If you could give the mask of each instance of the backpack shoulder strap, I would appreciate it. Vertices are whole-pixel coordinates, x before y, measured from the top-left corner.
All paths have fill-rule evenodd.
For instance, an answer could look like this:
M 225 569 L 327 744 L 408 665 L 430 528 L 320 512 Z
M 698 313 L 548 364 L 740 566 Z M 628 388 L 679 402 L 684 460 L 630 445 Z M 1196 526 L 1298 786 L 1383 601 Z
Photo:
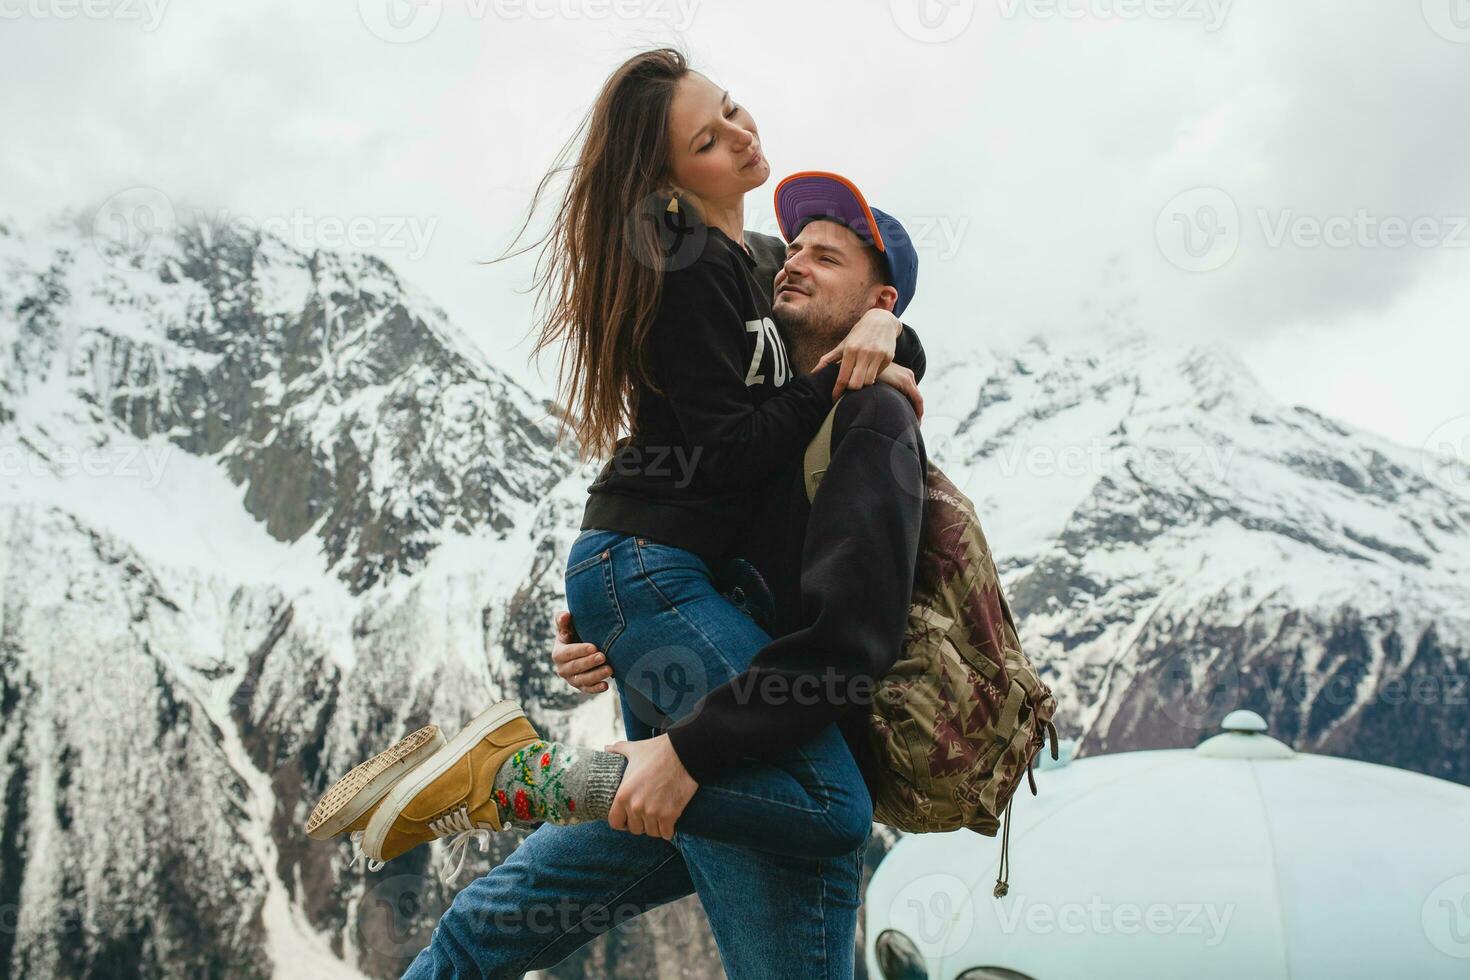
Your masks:
M 808 503 L 813 503 L 819 483 L 831 463 L 832 437 L 835 416 L 842 397 L 838 401 L 826 417 L 822 425 L 808 446 L 804 458 L 804 482 Z

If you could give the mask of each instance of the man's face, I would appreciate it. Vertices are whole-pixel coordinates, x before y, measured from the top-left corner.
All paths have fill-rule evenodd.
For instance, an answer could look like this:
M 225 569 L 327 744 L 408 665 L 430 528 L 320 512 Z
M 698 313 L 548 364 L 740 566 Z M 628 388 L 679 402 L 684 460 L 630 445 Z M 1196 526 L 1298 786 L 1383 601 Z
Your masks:
M 774 280 L 773 312 L 787 329 L 803 329 L 819 335 L 844 334 L 865 312 L 876 307 L 892 309 L 897 296 L 896 291 L 876 276 L 871 250 L 857 234 L 843 224 L 827 220 L 816 220 L 808 223 L 793 242 L 788 245 L 786 261 Z

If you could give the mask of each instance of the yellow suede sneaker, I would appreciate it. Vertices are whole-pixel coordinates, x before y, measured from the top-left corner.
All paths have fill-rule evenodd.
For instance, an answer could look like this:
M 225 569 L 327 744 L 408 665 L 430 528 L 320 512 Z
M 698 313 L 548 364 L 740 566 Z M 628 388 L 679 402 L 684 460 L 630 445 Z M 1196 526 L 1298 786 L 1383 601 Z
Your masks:
M 431 756 L 446 743 L 445 737 L 437 725 L 430 724 L 414 732 L 384 751 L 355 767 L 331 786 L 318 802 L 308 818 L 305 831 L 310 838 L 325 840 L 345 832 L 359 833 L 364 830 L 374 809 L 402 777 Z
M 482 712 L 457 735 L 395 785 L 369 819 L 361 845 L 371 868 L 438 838 L 454 836 L 450 853 L 459 852 L 459 864 L 445 879 L 452 880 L 463 865 L 467 843 L 477 838 L 483 851 L 490 832 L 503 829 L 493 783 L 502 765 L 520 749 L 541 739 L 516 702 L 503 700 Z

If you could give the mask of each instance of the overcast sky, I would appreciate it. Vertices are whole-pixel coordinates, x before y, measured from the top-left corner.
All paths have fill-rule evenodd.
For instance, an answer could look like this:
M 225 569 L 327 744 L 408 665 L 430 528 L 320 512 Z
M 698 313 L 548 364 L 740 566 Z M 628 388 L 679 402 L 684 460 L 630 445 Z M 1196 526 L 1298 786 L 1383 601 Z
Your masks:
M 1470 0 L 510 0 L 319 0 L 230 4 L 149 0 L 0 0 L 1 213 L 24 222 L 128 194 L 160 197 L 179 214 L 227 215 L 287 228 L 302 246 L 358 244 L 384 255 L 448 311 L 496 362 L 548 392 L 527 368 L 530 260 L 480 266 L 509 243 L 535 184 L 613 66 L 640 47 L 672 41 L 754 113 L 774 175 L 751 199 L 748 226 L 774 232 L 769 199 L 777 177 L 798 169 L 832 169 L 854 178 L 873 203 L 903 218 L 921 247 L 921 290 L 906 317 L 939 349 L 1096 326 L 1110 311 L 1159 334 L 1231 344 L 1274 393 L 1419 447 L 1470 414 L 1470 334 Z

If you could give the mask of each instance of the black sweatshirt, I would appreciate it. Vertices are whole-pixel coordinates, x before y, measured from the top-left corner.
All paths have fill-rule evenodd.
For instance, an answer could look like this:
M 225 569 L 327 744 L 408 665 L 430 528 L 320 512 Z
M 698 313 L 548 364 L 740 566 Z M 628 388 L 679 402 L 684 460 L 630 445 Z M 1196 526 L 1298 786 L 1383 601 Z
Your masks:
M 642 391 L 632 437 L 621 445 L 591 487 L 581 526 L 642 536 L 710 558 L 728 556 L 741 540 L 760 499 L 780 473 L 798 460 L 832 406 L 831 394 L 841 367 L 835 363 L 811 375 L 794 376 L 784 337 L 771 316 L 772 282 L 784 245 L 768 236 L 748 235 L 759 262 L 717 229 L 710 228 L 700 257 L 689 266 L 664 273 L 661 302 L 649 335 L 648 361 L 658 392 Z M 898 362 L 922 374 L 924 356 L 915 336 L 906 326 L 896 352 Z
M 767 762 L 813 737 L 830 723 L 837 723 L 873 794 L 875 765 L 865 719 L 876 681 L 892 668 L 903 643 L 925 510 L 925 453 L 913 409 L 902 394 L 882 384 L 846 394 L 835 417 L 831 463 L 809 507 L 800 463 L 788 467 L 772 488 L 756 520 L 745 552 L 775 594 L 777 638 L 760 651 L 746 672 L 707 695 L 686 720 L 668 731 L 685 769 L 700 783 L 748 757 Z

